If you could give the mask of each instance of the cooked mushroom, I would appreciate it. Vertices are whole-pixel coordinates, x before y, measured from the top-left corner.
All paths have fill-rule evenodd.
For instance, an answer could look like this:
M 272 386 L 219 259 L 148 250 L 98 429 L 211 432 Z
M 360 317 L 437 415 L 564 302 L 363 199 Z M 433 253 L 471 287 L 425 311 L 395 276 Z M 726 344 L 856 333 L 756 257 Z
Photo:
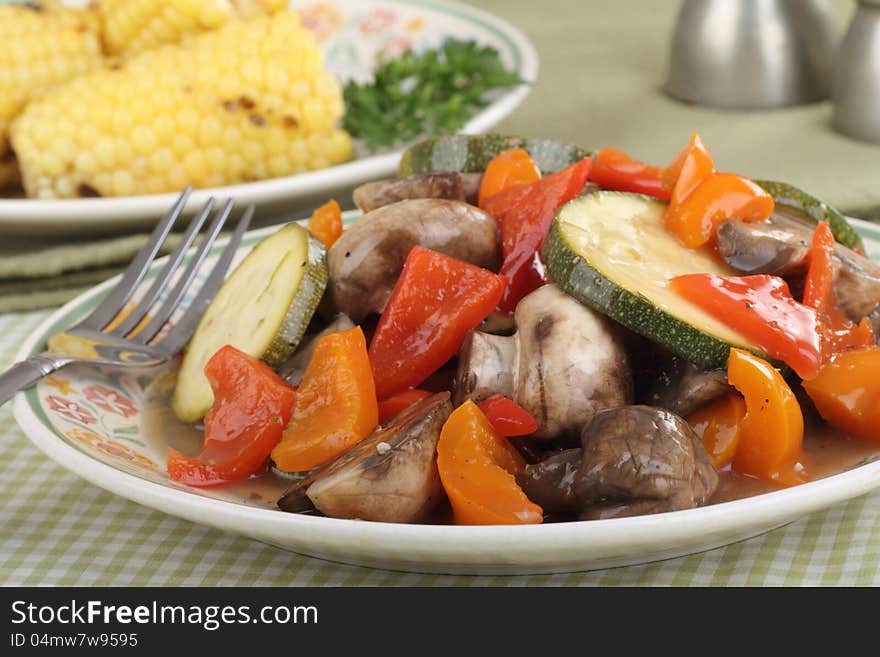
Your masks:
M 355 326 L 348 316 L 340 313 L 332 322 L 319 332 L 315 334 L 299 347 L 293 355 L 278 368 L 278 375 L 292 385 L 297 387 L 301 381 L 319 339 L 329 334 L 350 329 Z
M 533 415 L 539 426 L 533 437 L 547 439 L 577 436 L 584 425 L 600 410 L 632 403 L 633 395 L 632 375 L 618 327 L 601 315 L 582 305 L 552 285 L 545 285 L 519 301 L 514 316 L 518 331 L 512 336 L 499 336 L 476 332 L 470 334 L 459 353 L 459 367 L 456 377 L 455 389 L 457 402 L 469 398 L 479 401 L 497 392 L 511 398 Z
M 282 510 L 296 512 L 308 509 L 308 500 L 321 512 L 331 517 L 401 523 L 416 522 L 424 518 L 444 495 L 436 464 L 436 449 L 442 427 L 452 410 L 448 391 L 431 396 L 409 407 L 388 424 L 379 427 L 364 439 L 330 462 L 315 469 L 304 479 L 296 483 L 280 498 L 278 505 Z
M 479 189 L 482 182 L 483 174 L 482 172 L 473 172 L 469 173 L 459 173 L 462 184 L 463 193 L 467 202 L 476 205 L 478 200 Z
M 699 438 L 683 419 L 667 410 L 648 406 L 628 406 L 599 412 L 582 431 L 582 459 L 575 486 L 583 520 L 639 515 L 692 508 L 706 504 L 718 486 L 718 474 L 708 458 Z
M 370 313 L 381 313 L 399 276 L 406 258 L 413 246 L 420 245 L 484 268 L 497 269 L 501 256 L 497 240 L 497 224 L 492 217 L 478 208 L 459 201 L 436 199 L 418 199 L 401 201 L 367 213 L 342 235 L 328 252 L 328 261 L 330 282 L 329 289 L 337 310 L 346 314 L 357 323 Z
M 678 357 L 670 354 L 663 365 L 655 374 L 654 381 L 644 400 L 647 404 L 660 407 L 686 418 L 700 408 L 709 404 L 732 390 L 724 370 L 705 371 Z
M 575 489 L 575 483 L 580 469 L 582 452 L 581 448 L 573 448 L 556 453 L 535 464 L 527 465 L 524 472 L 516 477 L 517 482 L 530 500 L 541 507 L 545 513 L 556 515 L 575 515 L 578 511 L 578 501 Z
M 724 222 L 717 230 L 719 252 L 730 266 L 745 274 L 771 274 L 797 280 L 804 276 L 809 266 L 809 254 L 812 242 L 812 229 L 810 225 L 788 216 L 774 214 L 767 222 L 745 222 L 735 219 Z M 850 320 L 857 322 L 874 312 L 880 302 L 880 266 L 840 244 L 836 244 L 833 261 L 834 271 L 834 292 L 837 303 Z
M 368 212 L 402 200 L 434 198 L 464 201 L 465 195 L 460 174 L 453 172 L 442 172 L 438 173 L 419 174 L 405 178 L 393 178 L 365 183 L 356 188 L 353 193 L 353 200 L 362 212 Z

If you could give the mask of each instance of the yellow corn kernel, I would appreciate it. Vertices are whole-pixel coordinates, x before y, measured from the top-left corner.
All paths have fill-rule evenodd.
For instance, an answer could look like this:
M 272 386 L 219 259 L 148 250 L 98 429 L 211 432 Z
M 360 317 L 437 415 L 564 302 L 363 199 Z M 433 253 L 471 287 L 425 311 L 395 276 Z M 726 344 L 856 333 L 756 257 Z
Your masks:
M 12 123 L 11 136 L 27 195 L 37 198 L 62 198 L 77 194 L 110 196 L 178 191 L 188 185 L 198 188 L 239 183 L 324 167 L 349 159 L 352 149 L 350 137 L 338 127 L 343 108 L 340 83 L 324 71 L 322 57 L 312 34 L 301 26 L 295 12 L 282 11 L 245 21 L 233 21 L 216 30 L 127 59 L 115 67 L 99 69 L 57 87 L 31 103 Z M 260 75 L 243 75 L 245 61 L 260 68 Z M 287 80 L 284 87 L 269 86 L 269 79 Z M 58 119 L 67 116 L 83 117 L 76 121 Z M 268 56 L 244 55 L 248 53 L 272 53 Z M 311 71 L 309 77 L 296 72 Z
M 0 4 L 0 190 L 17 185 L 19 181 L 18 169 L 9 150 L 8 132 L 10 121 L 20 112 L 27 102 L 55 84 L 67 80 L 99 66 L 102 62 L 98 15 L 90 9 L 69 9 L 55 2 L 31 3 L 23 5 Z
M 272 13 L 286 6 L 286 0 L 169 0 L 162 2 L 155 0 L 98 0 L 98 10 L 101 16 L 105 46 L 109 54 L 133 55 L 166 44 L 179 42 L 186 36 L 216 29 L 232 19 L 248 19 Z

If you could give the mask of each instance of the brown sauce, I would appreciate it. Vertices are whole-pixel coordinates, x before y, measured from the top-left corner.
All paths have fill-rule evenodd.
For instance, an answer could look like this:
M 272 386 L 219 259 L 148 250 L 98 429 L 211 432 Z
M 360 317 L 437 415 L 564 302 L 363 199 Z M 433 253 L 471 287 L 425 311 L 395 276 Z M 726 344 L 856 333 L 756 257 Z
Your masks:
M 173 372 L 167 371 L 159 376 L 146 392 L 143 411 L 143 431 L 151 452 L 158 462 L 164 462 L 168 446 L 190 455 L 197 455 L 201 448 L 203 434 L 201 428 L 183 423 L 175 417 L 170 407 L 170 399 L 175 377 Z M 805 432 L 803 465 L 811 479 L 819 479 L 843 472 L 876 460 L 880 460 L 880 445 L 851 437 L 826 425 L 813 423 L 807 426 Z M 207 497 L 251 505 L 260 508 L 277 509 L 276 502 L 291 483 L 282 477 L 268 471 L 243 482 L 199 491 Z M 778 490 L 780 486 L 750 477 L 737 474 L 727 469 L 719 473 L 720 484 L 710 503 L 720 503 Z M 426 521 L 430 524 L 452 524 L 451 510 L 445 502 L 438 507 Z
M 856 438 L 823 424 L 814 424 L 805 427 L 805 433 L 803 446 L 804 456 L 802 463 L 810 480 L 820 479 L 843 472 L 876 460 L 880 460 L 880 445 Z M 778 485 L 735 473 L 728 468 L 719 473 L 719 487 L 709 503 L 719 503 L 743 498 L 784 488 Z

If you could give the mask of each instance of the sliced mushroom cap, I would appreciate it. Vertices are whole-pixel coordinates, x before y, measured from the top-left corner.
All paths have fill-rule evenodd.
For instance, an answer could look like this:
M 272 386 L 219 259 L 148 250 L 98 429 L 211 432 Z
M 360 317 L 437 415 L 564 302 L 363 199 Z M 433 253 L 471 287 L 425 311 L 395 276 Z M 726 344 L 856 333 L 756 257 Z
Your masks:
M 664 512 L 698 507 L 708 502 L 718 485 L 718 474 L 708 458 L 700 440 L 685 420 L 667 410 L 648 406 L 628 406 L 599 412 L 584 429 L 582 435 L 582 460 L 575 487 L 583 519 L 596 519 Z
M 787 216 L 773 215 L 770 220 L 763 222 L 744 222 L 737 219 L 729 220 L 720 225 L 717 232 L 719 253 L 731 267 L 744 274 L 771 274 L 798 281 L 804 276 L 808 268 L 813 229 L 810 225 Z M 836 302 L 850 320 L 857 322 L 874 312 L 880 304 L 880 266 L 841 244 L 836 244 L 833 257 L 834 277 L 833 287 Z
M 805 273 L 812 241 L 812 234 L 807 227 L 790 222 L 781 224 L 772 221 L 756 222 L 745 222 L 738 219 L 732 219 L 721 224 L 716 231 L 719 252 L 729 265 L 743 274 L 755 274 L 764 273 L 782 276 L 793 275 L 801 275 Z
M 535 418 L 539 428 L 532 437 L 546 439 L 577 437 L 585 424 L 600 410 L 633 403 L 632 375 L 619 327 L 603 316 L 584 306 L 552 285 L 546 285 L 524 297 L 519 303 L 514 313 L 517 331 L 513 336 L 495 336 L 476 332 L 466 340 L 459 354 L 459 367 L 455 385 L 457 402 L 469 398 L 479 401 L 496 393 L 512 398 Z
M 479 190 L 482 182 L 483 174 L 482 172 L 470 172 L 459 174 L 462 182 L 463 193 L 467 202 L 476 205 L 478 200 Z
M 393 178 L 365 183 L 356 188 L 353 193 L 353 200 L 362 212 L 368 212 L 404 200 L 434 198 L 465 201 L 465 194 L 460 174 L 453 172 L 441 172 L 414 175 L 407 178 Z
M 579 507 L 575 487 L 582 459 L 582 451 L 579 447 L 556 453 L 535 464 L 527 465 L 524 472 L 516 477 L 517 482 L 530 500 L 541 507 L 545 513 L 556 515 L 568 515 L 577 514 Z
M 678 357 L 670 354 L 667 363 L 656 373 L 654 381 L 644 400 L 647 404 L 660 407 L 686 418 L 700 408 L 718 399 L 732 390 L 724 370 L 705 371 Z
M 436 463 L 436 449 L 442 427 L 452 410 L 448 391 L 424 399 L 404 411 L 389 423 L 380 427 L 334 460 L 317 468 L 286 491 L 277 504 L 282 510 L 298 512 L 307 508 L 305 497 L 321 512 L 331 517 L 401 523 L 416 522 L 424 518 L 444 495 Z
M 329 291 L 336 308 L 358 323 L 369 314 L 382 312 L 412 247 L 419 245 L 483 268 L 496 270 L 502 257 L 497 241 L 497 223 L 491 216 L 478 208 L 462 202 L 438 199 L 417 199 L 401 201 L 367 213 L 344 233 L 328 251 Z

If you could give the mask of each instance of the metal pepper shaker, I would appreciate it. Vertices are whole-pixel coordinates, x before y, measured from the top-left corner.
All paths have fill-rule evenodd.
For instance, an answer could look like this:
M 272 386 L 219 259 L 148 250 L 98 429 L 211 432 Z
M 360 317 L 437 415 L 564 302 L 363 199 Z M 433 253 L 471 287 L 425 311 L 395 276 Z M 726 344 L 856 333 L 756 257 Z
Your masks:
M 859 0 L 859 5 L 840 47 L 834 62 L 832 88 L 833 112 L 833 126 L 837 131 L 857 139 L 880 143 L 880 0 Z
M 836 28 L 830 6 L 823 0 L 685 0 L 680 9 L 671 47 L 667 93 L 683 101 L 724 108 L 741 109 L 776 108 L 818 101 L 828 96 L 830 72 L 835 43 Z

